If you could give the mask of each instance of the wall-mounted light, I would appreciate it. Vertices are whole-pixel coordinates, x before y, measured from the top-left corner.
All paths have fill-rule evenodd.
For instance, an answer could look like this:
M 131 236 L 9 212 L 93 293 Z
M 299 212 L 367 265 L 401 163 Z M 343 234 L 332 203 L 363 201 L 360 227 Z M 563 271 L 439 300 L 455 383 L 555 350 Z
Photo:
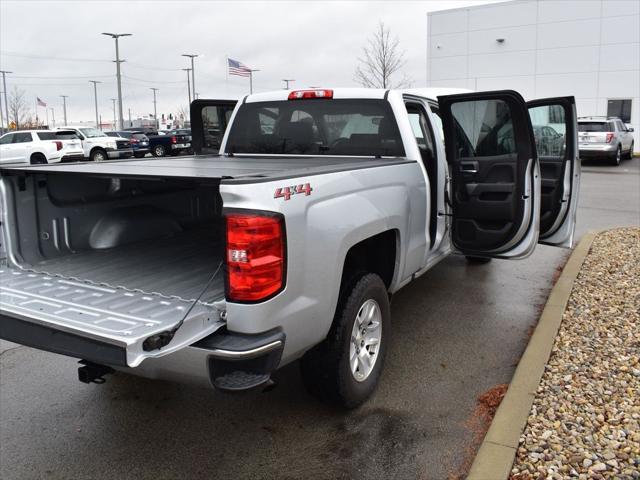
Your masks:
M 505 39 L 503 38 L 497 38 L 496 41 L 498 43 L 504 43 Z

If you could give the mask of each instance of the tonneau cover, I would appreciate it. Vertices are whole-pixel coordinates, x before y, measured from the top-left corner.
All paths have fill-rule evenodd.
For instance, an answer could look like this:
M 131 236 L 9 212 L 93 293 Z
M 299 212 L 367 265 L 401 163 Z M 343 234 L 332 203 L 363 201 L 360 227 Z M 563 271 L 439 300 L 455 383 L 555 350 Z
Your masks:
M 37 173 L 55 173 L 137 177 L 142 176 L 228 180 L 257 181 L 267 181 L 285 177 L 312 175 L 365 168 L 369 168 L 406 163 L 413 163 L 404 158 L 327 157 L 295 157 L 243 156 L 228 157 L 218 156 L 196 156 L 194 157 L 128 160 L 119 160 L 100 162 L 65 163 L 42 165 L 26 165 L 0 168 L 3 173 L 18 171 Z

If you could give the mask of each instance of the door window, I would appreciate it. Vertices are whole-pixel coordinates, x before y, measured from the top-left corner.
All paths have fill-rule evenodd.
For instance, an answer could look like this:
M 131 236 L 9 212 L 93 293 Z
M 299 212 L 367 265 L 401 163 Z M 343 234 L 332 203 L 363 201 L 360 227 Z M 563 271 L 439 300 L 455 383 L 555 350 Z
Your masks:
M 9 134 L 2 136 L 0 139 L 0 145 L 4 145 L 12 143 L 13 139 L 13 138 L 15 134 Z
M 516 145 L 510 111 L 506 102 L 497 99 L 479 101 L 461 102 L 452 105 L 452 113 L 457 121 L 458 153 L 460 157 L 473 157 L 496 156 L 516 153 Z
M 27 143 L 32 141 L 32 137 L 30 132 L 20 132 L 14 134 L 14 138 L 13 143 Z
M 543 105 L 530 108 L 529 112 L 536 144 L 536 149 L 539 157 L 548 157 L 563 158 L 566 148 L 566 125 L 565 110 L 562 106 L 556 105 Z

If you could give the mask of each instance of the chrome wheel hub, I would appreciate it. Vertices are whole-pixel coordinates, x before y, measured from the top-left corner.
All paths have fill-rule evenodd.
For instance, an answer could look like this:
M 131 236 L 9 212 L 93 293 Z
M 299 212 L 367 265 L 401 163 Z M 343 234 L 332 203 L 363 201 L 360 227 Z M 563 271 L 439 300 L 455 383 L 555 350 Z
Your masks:
M 355 319 L 352 331 L 349 353 L 349 359 L 351 372 L 356 381 L 361 382 L 367 379 L 374 367 L 378 357 L 381 339 L 382 329 L 381 325 L 382 317 L 381 311 L 377 302 L 372 299 L 368 299 L 361 306 Z

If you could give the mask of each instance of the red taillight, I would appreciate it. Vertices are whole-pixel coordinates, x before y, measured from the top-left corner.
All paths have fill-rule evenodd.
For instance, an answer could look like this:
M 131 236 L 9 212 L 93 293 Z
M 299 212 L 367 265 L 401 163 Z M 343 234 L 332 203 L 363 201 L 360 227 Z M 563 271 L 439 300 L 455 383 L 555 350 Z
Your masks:
M 612 140 L 614 136 L 614 133 L 607 133 L 606 136 L 606 143 L 610 143 Z
M 63 143 L 60 141 L 55 141 L 53 142 L 57 145 L 56 146 L 57 151 L 60 151 L 63 147 Z
M 172 144 L 176 144 L 177 142 L 177 138 L 176 136 L 172 136 L 171 138 L 171 142 Z
M 329 99 L 333 98 L 333 90 L 323 89 L 318 90 L 298 90 L 290 92 L 287 100 L 308 99 Z
M 283 219 L 279 216 L 251 214 L 230 214 L 226 216 L 227 239 L 226 251 L 227 279 L 227 297 L 228 301 L 254 302 L 266 299 L 281 290 L 284 284 L 285 252 L 285 235 Z
M 130 138 L 130 143 L 133 144 L 139 143 L 139 140 L 132 138 L 131 140 Z

